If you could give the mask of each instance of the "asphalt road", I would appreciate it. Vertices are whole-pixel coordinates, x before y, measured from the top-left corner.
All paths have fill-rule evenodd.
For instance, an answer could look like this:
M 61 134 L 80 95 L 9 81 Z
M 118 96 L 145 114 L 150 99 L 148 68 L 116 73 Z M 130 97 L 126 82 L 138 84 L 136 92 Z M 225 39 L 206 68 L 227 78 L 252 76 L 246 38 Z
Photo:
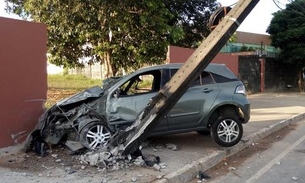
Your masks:
M 249 158 L 242 164 L 238 167 L 234 167 L 233 170 L 226 175 L 218 177 L 214 177 L 207 182 L 212 183 L 276 183 L 305 183 L 305 126 L 305 120 L 303 120 L 298 123 L 298 126 L 287 135 L 280 141 L 274 143 L 271 147 L 264 151 Z

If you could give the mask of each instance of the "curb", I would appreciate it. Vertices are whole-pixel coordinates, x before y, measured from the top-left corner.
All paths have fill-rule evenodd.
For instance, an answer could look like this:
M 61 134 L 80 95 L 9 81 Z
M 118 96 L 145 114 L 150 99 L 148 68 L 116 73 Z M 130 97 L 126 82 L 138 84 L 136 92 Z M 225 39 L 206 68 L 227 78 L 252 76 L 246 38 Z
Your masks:
M 205 171 L 211 168 L 219 163 L 224 159 L 238 152 L 247 147 L 253 143 L 257 142 L 261 139 L 285 127 L 295 123 L 305 118 L 305 113 L 301 113 L 299 114 L 271 125 L 243 138 L 238 144 L 232 147 L 221 150 L 216 151 L 208 156 L 199 159 L 180 168 L 173 172 L 167 174 L 160 179 L 152 181 L 151 183 L 184 183 L 193 179 L 198 174 L 199 170 Z

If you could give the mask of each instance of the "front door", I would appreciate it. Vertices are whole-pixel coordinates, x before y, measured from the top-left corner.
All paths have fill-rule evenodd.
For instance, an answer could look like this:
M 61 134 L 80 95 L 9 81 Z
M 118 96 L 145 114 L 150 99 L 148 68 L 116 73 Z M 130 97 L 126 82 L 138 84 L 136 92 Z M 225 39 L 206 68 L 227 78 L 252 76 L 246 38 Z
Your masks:
M 149 103 L 150 99 L 154 97 L 160 89 L 161 83 L 161 70 L 155 70 L 142 73 L 130 79 L 120 86 L 118 94 L 114 94 L 110 97 L 108 111 L 109 116 L 109 120 L 112 125 L 123 123 L 127 123 L 131 124 L 147 105 Z M 157 132 L 164 131 L 168 130 L 167 118 L 162 119 L 154 128 L 153 132 Z

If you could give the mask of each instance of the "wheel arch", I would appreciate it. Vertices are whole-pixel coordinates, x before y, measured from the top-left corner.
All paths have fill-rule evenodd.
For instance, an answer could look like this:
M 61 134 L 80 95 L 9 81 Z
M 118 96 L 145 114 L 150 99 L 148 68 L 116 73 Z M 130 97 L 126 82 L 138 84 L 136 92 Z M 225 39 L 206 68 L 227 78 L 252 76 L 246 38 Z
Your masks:
M 233 104 L 223 104 L 225 105 L 218 106 L 213 109 L 210 113 L 207 127 L 210 128 L 212 123 L 216 120 L 221 116 L 228 115 L 233 115 L 237 117 L 237 118 L 243 122 L 244 120 L 243 114 L 241 114 L 241 109 L 237 106 Z
M 107 127 L 112 131 L 107 122 L 105 117 L 101 116 L 97 117 L 93 117 L 83 116 L 77 119 L 78 123 L 78 132 L 80 132 L 86 125 L 96 122 L 104 122 Z

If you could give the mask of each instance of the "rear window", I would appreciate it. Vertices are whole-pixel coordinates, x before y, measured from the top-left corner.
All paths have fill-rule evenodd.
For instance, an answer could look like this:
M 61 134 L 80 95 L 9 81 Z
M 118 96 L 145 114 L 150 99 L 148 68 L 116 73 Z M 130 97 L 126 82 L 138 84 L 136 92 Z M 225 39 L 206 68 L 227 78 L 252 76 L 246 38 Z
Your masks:
M 217 74 L 213 73 L 213 78 L 214 78 L 216 83 L 223 83 L 227 82 L 238 81 L 238 79 L 236 78 L 228 78 Z
M 202 85 L 213 84 L 214 82 L 213 78 L 212 78 L 210 73 L 206 72 L 202 72 L 201 77 L 202 81 Z

